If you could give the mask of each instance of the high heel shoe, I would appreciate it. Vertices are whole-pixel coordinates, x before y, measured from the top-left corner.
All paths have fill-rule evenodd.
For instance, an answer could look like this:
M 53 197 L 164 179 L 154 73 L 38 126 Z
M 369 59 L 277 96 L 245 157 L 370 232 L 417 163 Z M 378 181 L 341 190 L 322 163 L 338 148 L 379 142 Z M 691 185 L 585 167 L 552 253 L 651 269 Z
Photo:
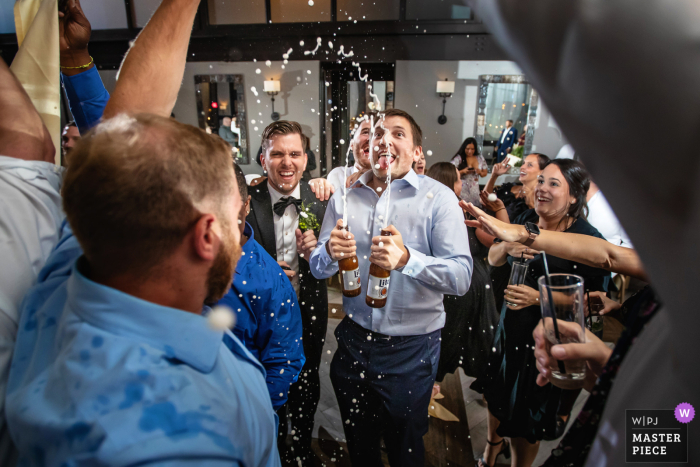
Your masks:
M 506 459 L 510 459 L 511 455 L 510 444 L 504 437 L 501 441 L 494 443 L 487 440 L 488 444 L 493 447 L 503 444 L 503 446 L 497 454 L 496 459 L 502 452 Z M 482 467 L 493 467 L 487 463 L 483 455 L 479 460 Z M 495 465 L 495 460 L 494 463 Z

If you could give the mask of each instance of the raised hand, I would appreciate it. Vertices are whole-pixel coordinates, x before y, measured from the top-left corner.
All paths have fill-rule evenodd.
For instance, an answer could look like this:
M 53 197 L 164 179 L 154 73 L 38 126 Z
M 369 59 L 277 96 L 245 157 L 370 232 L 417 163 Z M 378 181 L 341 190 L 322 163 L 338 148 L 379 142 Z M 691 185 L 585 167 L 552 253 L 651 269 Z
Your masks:
M 503 162 L 494 164 L 492 170 L 492 172 L 493 176 L 497 177 L 504 174 L 508 172 L 508 171 L 511 167 L 512 166 L 508 165 L 506 161 Z
M 60 2 L 59 9 L 59 45 L 61 66 L 66 67 L 74 67 L 85 65 L 90 62 L 90 57 L 88 51 L 88 45 L 91 34 L 91 26 L 82 9 L 79 0 L 68 0 Z M 73 70 L 65 68 L 61 70 L 67 75 L 78 74 L 86 69 Z

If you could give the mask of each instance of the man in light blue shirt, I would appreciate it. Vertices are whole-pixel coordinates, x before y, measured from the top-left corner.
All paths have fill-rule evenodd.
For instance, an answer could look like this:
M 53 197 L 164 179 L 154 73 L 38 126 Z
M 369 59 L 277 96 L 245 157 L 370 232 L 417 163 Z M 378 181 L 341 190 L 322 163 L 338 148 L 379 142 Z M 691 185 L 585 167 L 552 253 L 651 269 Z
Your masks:
M 469 288 L 473 266 L 463 214 L 451 190 L 432 179 L 417 176 L 410 166 L 421 154 L 422 132 L 412 117 L 403 111 L 393 109 L 385 112 L 374 130 L 372 164 L 373 170 L 364 174 L 347 192 L 347 224 L 351 233 L 347 235 L 339 228 L 342 224 L 344 190 L 338 190 L 329 202 L 317 247 L 310 259 L 311 271 L 318 278 L 330 277 L 338 271 L 338 260 L 357 255 L 360 264 L 361 294 L 355 298 L 344 297 L 343 305 L 347 316 L 336 329 L 338 348 L 331 366 L 331 377 L 344 422 L 344 428 L 353 465 L 381 465 L 379 441 L 383 435 L 391 466 L 419 466 L 424 464 L 423 436 L 428 430 L 428 406 L 439 359 L 440 331 L 444 324 L 443 294 L 464 295 Z M 370 263 L 391 271 L 386 304 L 381 308 L 371 308 L 365 303 Z M 386 177 L 389 169 L 392 177 L 389 210 Z M 386 224 L 392 236 L 380 236 Z
M 203 303 L 219 300 L 228 289 L 240 250 L 238 229 L 234 228 L 241 204 L 227 144 L 169 117 L 182 76 L 166 72 L 159 81 L 151 79 L 160 69 L 154 57 L 161 57 L 176 69 L 184 70 L 189 33 L 197 10 L 198 0 L 164 0 L 129 52 L 115 92 L 105 111 L 105 121 L 74 147 L 60 193 L 68 223 L 62 224 L 59 241 L 20 307 L 20 317 L 7 388 L 7 427 L 20 453 L 20 465 L 230 465 L 279 466 L 280 462 L 275 444 L 276 418 L 267 392 L 263 368 L 230 332 L 220 330 L 222 323 L 202 317 Z M 12 148 L 33 148 L 37 155 L 24 154 L 25 161 L 40 160 L 48 133 L 42 123 L 37 133 L 7 132 L 15 127 L 0 118 L 0 152 L 13 156 Z M 16 109 L 23 128 L 33 129 L 40 117 L 30 104 Z M 27 180 L 40 176 L 39 167 L 26 166 L 18 173 Z M 10 79 L 2 81 L 12 94 L 20 84 Z M 21 215 L 32 219 L 42 214 L 29 210 Z M 2 219 L 17 228 L 21 219 Z M 144 105 L 160 115 L 144 114 Z M 33 142 L 34 133 L 45 138 Z M 34 234 L 30 228 L 18 236 Z

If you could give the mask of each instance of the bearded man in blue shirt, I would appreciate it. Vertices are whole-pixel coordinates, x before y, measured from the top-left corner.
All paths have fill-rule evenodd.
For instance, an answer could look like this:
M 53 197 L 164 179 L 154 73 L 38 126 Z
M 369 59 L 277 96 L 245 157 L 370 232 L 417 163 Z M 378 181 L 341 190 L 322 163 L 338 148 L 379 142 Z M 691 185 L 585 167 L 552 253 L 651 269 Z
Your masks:
M 418 160 L 422 151 L 422 132 L 409 113 L 392 108 L 380 114 L 371 143 L 372 170 L 362 175 L 347 191 L 347 219 L 349 234 L 342 230 L 343 200 L 346 190 L 338 190 L 329 202 L 317 246 L 310 259 L 311 271 L 318 279 L 328 277 L 338 271 L 338 260 L 358 255 L 362 291 L 357 297 L 343 298 L 343 308 L 347 315 L 334 331 L 339 345 L 331 365 L 331 378 L 340 409 L 352 465 L 381 466 L 380 439 L 385 440 L 390 466 L 424 466 L 423 436 L 428 430 L 428 408 L 440 353 L 440 331 L 445 322 L 443 294 L 464 295 L 469 288 L 473 266 L 463 214 L 452 191 L 440 183 L 426 177 L 418 177 L 412 169 L 412 163 Z M 383 308 L 371 308 L 366 303 L 370 262 L 390 271 L 387 301 Z M 387 196 L 387 175 L 391 172 L 391 193 Z M 383 229 L 390 231 L 392 236 L 380 236 Z
M 21 125 L 0 118 L 0 153 L 17 160 L 3 179 L 14 177 L 17 195 L 40 200 L 39 191 L 53 189 L 52 196 L 15 218 L 2 218 L 9 225 L 25 227 L 19 235 L 33 235 L 30 219 L 39 219 L 44 208 L 62 198 L 68 223 L 62 223 L 58 242 L 22 303 L 6 396 L 8 430 L 19 451 L 20 465 L 127 465 L 280 466 L 275 440 L 276 418 L 267 392 L 263 368 L 231 332 L 213 328 L 202 314 L 208 310 L 202 303 L 219 300 L 228 289 L 240 250 L 238 231 L 235 227 L 241 204 L 228 146 L 221 140 L 169 117 L 179 89 L 198 0 L 164 0 L 127 54 L 114 95 L 105 108 L 105 120 L 75 146 L 64 179 L 53 169 L 56 183 L 28 183 L 45 176 L 54 150 L 40 117 L 3 63 L 0 73 L 5 92 L 0 93 L 0 107 L 15 95 L 22 99 Z M 161 62 L 170 64 L 165 74 Z

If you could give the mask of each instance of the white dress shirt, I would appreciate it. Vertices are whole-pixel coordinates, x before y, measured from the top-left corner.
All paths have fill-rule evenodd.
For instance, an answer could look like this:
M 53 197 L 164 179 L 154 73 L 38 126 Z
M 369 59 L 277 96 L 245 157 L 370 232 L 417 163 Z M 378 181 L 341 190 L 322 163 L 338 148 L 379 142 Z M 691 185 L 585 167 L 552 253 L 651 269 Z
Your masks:
M 354 166 L 346 168 L 345 166 L 336 167 L 327 175 L 327 180 L 334 188 L 337 191 L 343 188 L 344 186 L 346 176 L 347 178 L 359 171 L 358 165 L 354 165 Z
M 588 202 L 589 214 L 586 220 L 594 227 L 612 244 L 629 248 L 633 248 L 630 240 L 606 199 L 601 191 L 597 191 Z
M 501 139 L 500 144 L 503 144 L 505 141 L 510 132 L 512 131 L 513 127 L 508 128 L 504 129 Z
M 273 209 L 273 213 L 276 243 L 277 261 L 285 261 L 296 274 L 291 280 L 291 282 L 298 297 L 299 293 L 299 262 L 296 243 L 296 230 L 299 224 L 298 219 L 298 214 L 294 205 L 290 205 L 286 208 L 283 216 L 278 216 L 274 211 L 274 205 L 282 198 L 286 196 L 291 196 L 300 200 L 300 187 L 298 184 L 291 195 L 284 195 L 280 193 L 268 183 Z
M 58 241 L 61 225 L 65 217 L 61 205 L 60 190 L 63 170 L 48 162 L 26 161 L 10 157 L 0 156 L 0 257 L 1 261 L 0 274 L 0 432 L 6 437 L 4 405 L 10 362 L 13 352 L 19 317 L 19 306 L 28 289 L 35 284 L 38 274 Z M 3 464 L 8 444 L 7 440 L 0 439 L 0 464 Z
M 442 184 L 428 177 L 420 177 L 411 169 L 403 178 L 392 180 L 388 220 L 402 235 L 404 244 L 410 255 L 408 262 L 403 268 L 391 271 L 387 302 L 383 308 L 371 308 L 365 304 L 370 264 L 368 258 L 373 237 L 379 235 L 384 224 L 387 198 L 385 190 L 381 195 L 366 185 L 373 175 L 369 172 L 363 174 L 347 193 L 349 230 L 355 235 L 361 280 L 361 294 L 355 298 L 343 297 L 343 309 L 348 316 L 366 329 L 393 336 L 423 335 L 442 328 L 445 322 L 443 302 L 444 294 L 463 295 L 469 290 L 473 268 L 464 216 L 454 192 Z M 332 230 L 343 214 L 342 191 L 335 191 L 326 210 L 318 244 L 310 259 L 311 272 L 318 279 L 330 277 L 338 271 L 338 263 L 329 256 L 325 246 Z

